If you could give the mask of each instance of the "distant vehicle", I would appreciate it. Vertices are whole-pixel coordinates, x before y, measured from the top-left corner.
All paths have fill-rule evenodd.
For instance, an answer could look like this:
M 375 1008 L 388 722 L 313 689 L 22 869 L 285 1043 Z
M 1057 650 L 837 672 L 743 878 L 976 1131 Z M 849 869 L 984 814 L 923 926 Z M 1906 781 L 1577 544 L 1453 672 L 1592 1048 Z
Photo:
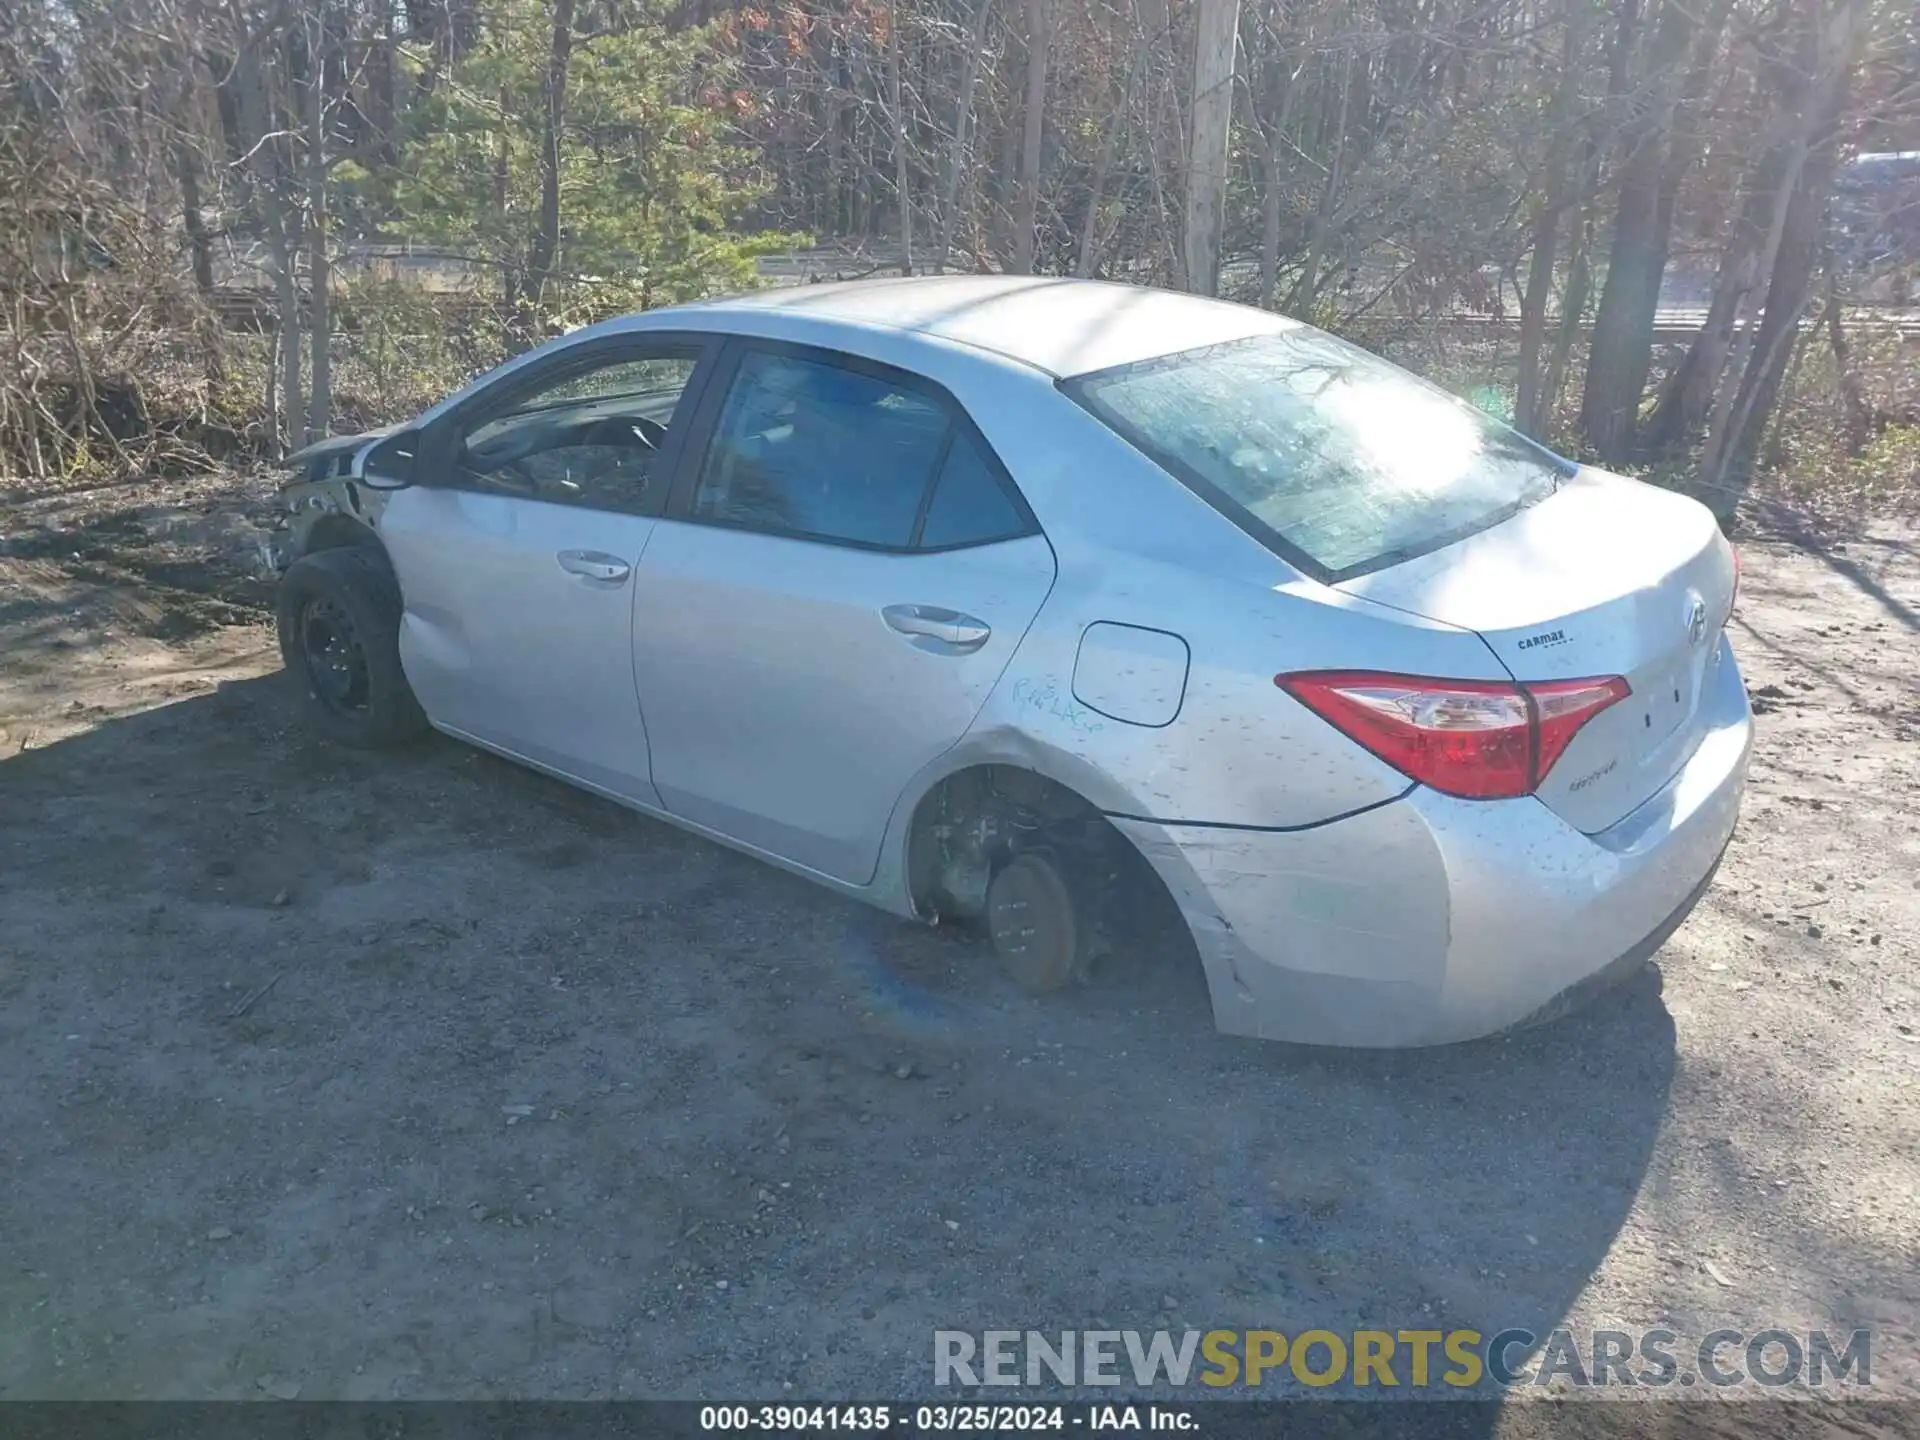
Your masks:
M 1166 292 L 1034 278 L 952 277 L 799 288 L 645 313 L 581 330 L 516 359 L 393 432 L 326 442 L 297 456 L 290 529 L 278 540 L 280 645 L 316 726 L 350 745 L 386 744 L 435 727 L 905 916 L 981 923 L 1016 978 L 1040 992 L 1082 977 L 1120 888 L 1162 885 L 1193 934 L 1222 1030 L 1294 1041 L 1385 1047 L 1455 1041 L 1546 1018 L 1643 963 L 1706 889 L 1736 822 L 1752 734 L 1746 693 L 1724 630 L 1736 592 L 1735 556 L 1707 510 L 1688 498 L 1569 463 L 1398 368 L 1309 327 L 1257 310 Z

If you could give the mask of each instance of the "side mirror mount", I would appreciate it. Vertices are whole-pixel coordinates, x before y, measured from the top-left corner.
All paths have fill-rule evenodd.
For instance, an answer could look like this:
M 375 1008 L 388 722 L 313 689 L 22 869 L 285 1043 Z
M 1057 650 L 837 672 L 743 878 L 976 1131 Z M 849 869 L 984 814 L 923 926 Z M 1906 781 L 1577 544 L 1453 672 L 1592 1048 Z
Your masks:
M 389 491 L 406 488 L 416 483 L 420 435 L 417 430 L 403 430 L 374 443 L 360 458 L 357 466 L 360 480 L 371 489 Z

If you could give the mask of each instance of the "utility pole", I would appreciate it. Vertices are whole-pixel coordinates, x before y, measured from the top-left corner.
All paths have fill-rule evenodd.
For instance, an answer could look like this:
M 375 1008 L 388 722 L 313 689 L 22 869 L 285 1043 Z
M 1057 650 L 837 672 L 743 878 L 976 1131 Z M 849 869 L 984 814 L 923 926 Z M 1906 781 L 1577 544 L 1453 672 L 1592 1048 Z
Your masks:
M 1186 174 L 1185 265 L 1188 289 L 1197 294 L 1212 295 L 1218 292 L 1238 23 L 1239 0 L 1199 0 L 1191 107 L 1190 142 Z

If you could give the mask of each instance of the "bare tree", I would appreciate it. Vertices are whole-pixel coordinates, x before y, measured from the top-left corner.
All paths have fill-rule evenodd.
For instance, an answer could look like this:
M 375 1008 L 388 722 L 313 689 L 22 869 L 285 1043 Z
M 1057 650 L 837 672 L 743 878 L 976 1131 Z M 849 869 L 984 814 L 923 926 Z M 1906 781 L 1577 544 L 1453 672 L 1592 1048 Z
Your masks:
M 303 413 L 302 311 L 297 263 L 300 237 L 300 208 L 292 196 L 290 147 L 283 119 L 286 31 L 277 24 L 237 34 L 236 54 L 222 83 L 232 92 L 232 111 L 238 122 L 237 144 L 249 179 L 245 194 L 263 230 L 275 301 L 273 330 L 278 384 L 270 409 L 270 431 L 280 449 L 298 442 Z
M 369 406 L 333 333 L 349 293 L 357 323 L 371 320 L 351 255 L 366 240 L 460 237 L 487 278 L 486 344 L 462 353 L 469 369 L 535 337 L 562 303 L 590 310 L 630 272 L 652 277 L 669 242 L 650 219 L 594 230 L 593 215 L 674 202 L 651 178 L 656 158 L 671 157 L 697 215 L 693 246 L 729 249 L 740 283 L 758 230 L 804 230 L 851 248 L 897 239 L 900 267 L 1066 272 L 1219 293 L 1305 314 L 1389 347 L 1411 333 L 1442 334 L 1465 312 L 1519 324 L 1514 417 L 1531 432 L 1611 460 L 1702 451 L 1708 470 L 1736 487 L 1757 456 L 1813 301 L 1847 347 L 1822 208 L 1850 144 L 1920 149 L 1920 51 L 1895 0 L 1365 0 L 1018 0 L 805 0 L 769 9 L 734 0 L 677 0 L 664 16 L 621 0 L 560 0 L 539 9 L 497 0 L 14 0 L 0 12 L 0 376 L 0 444 L 42 463 L 94 463 L 114 403 L 114 334 L 165 334 L 191 313 L 200 383 L 281 447 Z M 660 134 L 632 145 L 638 112 L 604 123 L 607 46 L 644 26 L 685 50 Z M 1653 327 L 1671 254 L 1719 256 L 1707 324 L 1647 409 Z M 79 260 L 106 235 L 187 304 L 107 314 L 133 291 Z M 205 320 L 215 305 L 268 333 L 229 344 Z M 1581 378 L 1579 434 L 1568 435 L 1561 394 Z M 1879 402 L 1855 384 L 1848 428 Z M 245 401 L 227 361 L 246 353 Z
M 973 0 L 970 23 L 961 59 L 946 175 L 940 212 L 940 232 L 936 243 L 935 266 L 943 271 L 948 263 L 958 218 L 962 185 L 968 165 L 970 134 L 973 123 L 975 90 L 982 61 L 992 0 Z
M 567 86 L 572 53 L 575 0 L 555 0 L 544 88 L 541 139 L 539 215 L 527 267 L 530 298 L 535 305 L 544 303 L 558 257 L 561 227 L 560 171 L 561 167 L 561 135 L 566 123 Z M 531 324 L 531 316 L 523 317 L 523 325 Z
M 1025 0 L 1026 32 L 1025 93 L 1021 135 L 1019 188 L 1014 213 L 1012 268 L 1019 273 L 1032 273 L 1034 268 L 1041 180 L 1042 146 L 1047 98 L 1047 70 L 1051 36 L 1050 0 Z
M 1621 134 L 1611 246 L 1590 348 L 1580 428 L 1587 447 L 1602 460 L 1615 463 L 1631 458 L 1635 445 L 1638 408 L 1651 361 L 1653 326 L 1669 253 L 1661 198 L 1675 133 L 1674 120 L 1699 19 L 1693 0 L 1665 0 L 1649 43 L 1650 53 L 1640 87 L 1629 96 L 1630 110 Z M 1715 12 L 1724 19 L 1725 4 Z
M 912 199 L 909 176 L 909 146 L 908 121 L 903 99 L 901 48 L 902 13 L 896 2 L 887 13 L 887 80 L 894 166 L 894 187 L 899 216 L 901 256 L 900 271 L 903 276 L 913 274 L 913 242 Z
M 1717 402 L 1701 457 L 1701 480 L 1710 486 L 1733 479 L 1732 495 L 1740 494 L 1791 354 L 1811 294 L 1816 262 L 1824 247 L 1822 229 L 1837 160 L 1839 120 L 1847 99 L 1863 34 L 1867 0 L 1839 0 L 1821 17 L 1815 31 L 1806 122 L 1794 145 L 1793 183 L 1769 239 L 1769 279 L 1764 308 L 1748 361 L 1741 370 L 1737 388 Z
M 1578 137 L 1571 124 L 1576 97 L 1576 83 L 1588 32 L 1588 13 L 1584 8 L 1573 11 L 1565 28 L 1561 60 L 1549 103 L 1547 149 L 1541 191 L 1531 226 L 1531 253 L 1527 280 L 1522 299 L 1516 386 L 1515 421 L 1520 430 L 1540 436 L 1551 407 L 1542 360 L 1547 334 L 1548 307 L 1555 282 L 1561 238 L 1573 206 Z
M 331 46 L 324 12 L 308 22 L 307 71 L 304 82 L 307 204 L 308 279 L 310 354 L 310 386 L 304 438 L 311 440 L 327 435 L 331 410 L 332 286 L 327 207 L 328 173 L 326 68 Z

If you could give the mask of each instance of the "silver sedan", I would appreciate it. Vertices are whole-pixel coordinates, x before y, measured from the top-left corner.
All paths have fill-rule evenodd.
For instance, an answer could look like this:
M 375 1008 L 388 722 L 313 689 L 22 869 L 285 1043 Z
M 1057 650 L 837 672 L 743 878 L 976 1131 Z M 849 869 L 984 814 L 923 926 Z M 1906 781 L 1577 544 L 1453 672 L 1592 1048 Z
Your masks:
M 1170 293 L 1064 280 L 960 276 L 800 288 L 639 314 L 576 332 L 517 358 L 395 431 L 328 442 L 298 456 L 289 527 L 273 541 L 282 649 L 319 727 L 349 744 L 397 743 L 431 726 L 905 916 L 979 924 L 1021 983 L 1045 991 L 1079 981 L 1143 893 L 1172 904 L 1191 933 L 1223 1031 L 1292 1041 L 1393 1047 L 1463 1040 L 1550 1017 L 1646 960 L 1700 899 L 1736 823 L 1752 735 L 1746 693 L 1724 630 L 1737 590 L 1736 558 L 1710 514 L 1691 499 L 1568 462 L 1394 366 L 1312 328 L 1262 311 Z

